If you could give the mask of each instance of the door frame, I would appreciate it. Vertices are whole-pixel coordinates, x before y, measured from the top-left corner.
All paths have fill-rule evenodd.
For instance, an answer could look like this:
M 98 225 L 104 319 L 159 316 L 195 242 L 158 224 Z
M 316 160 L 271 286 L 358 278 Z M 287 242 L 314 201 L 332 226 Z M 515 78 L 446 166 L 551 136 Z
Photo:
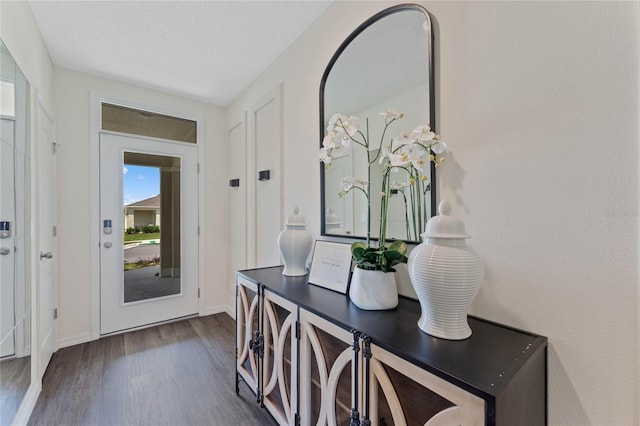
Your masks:
M 205 169 L 204 160 L 205 156 L 204 137 L 204 117 L 200 115 L 178 112 L 167 107 L 156 105 L 151 105 L 127 98 L 112 96 L 98 90 L 91 90 L 90 117 L 90 151 L 91 173 L 90 179 L 91 197 L 91 257 L 91 336 L 83 341 L 100 339 L 100 225 L 100 181 L 99 170 L 100 160 L 99 137 L 101 130 L 101 109 L 102 103 L 107 103 L 166 115 L 191 120 L 197 123 L 196 139 L 197 157 L 199 170 L 198 177 L 198 221 L 199 225 L 197 285 L 200 295 L 198 302 L 198 314 L 201 316 L 205 314 L 205 294 L 206 290 L 203 284 L 204 270 L 204 238 L 205 232 L 204 219 L 204 183 Z M 70 345 L 82 342 L 65 342 Z

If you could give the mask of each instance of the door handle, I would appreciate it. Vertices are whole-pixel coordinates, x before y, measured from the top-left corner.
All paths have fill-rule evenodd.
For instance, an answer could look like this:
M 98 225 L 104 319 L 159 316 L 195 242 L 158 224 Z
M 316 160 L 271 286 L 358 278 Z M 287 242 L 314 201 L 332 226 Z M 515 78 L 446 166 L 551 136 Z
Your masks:
M 11 250 L 9 248 L 3 247 L 1 248 L 0 249 L 0 255 L 6 255 L 10 254 Z
M 53 256 L 52 252 L 42 253 L 41 251 L 40 255 L 40 259 L 46 258 L 47 259 L 51 259 Z

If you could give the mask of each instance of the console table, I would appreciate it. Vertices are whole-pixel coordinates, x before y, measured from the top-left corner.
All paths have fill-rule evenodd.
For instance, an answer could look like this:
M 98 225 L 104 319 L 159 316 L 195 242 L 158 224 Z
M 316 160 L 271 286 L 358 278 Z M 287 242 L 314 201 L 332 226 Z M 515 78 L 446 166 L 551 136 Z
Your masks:
M 473 336 L 458 342 L 431 337 L 416 326 L 421 311 L 418 302 L 401 296 L 398 308 L 387 311 L 362 311 L 350 302 L 348 296 L 309 284 L 308 277 L 285 277 L 281 266 L 241 271 L 236 275 L 236 392 L 241 381 L 246 382 L 262 406 L 282 425 L 454 425 L 545 425 L 547 421 L 547 338 L 475 317 L 468 317 Z

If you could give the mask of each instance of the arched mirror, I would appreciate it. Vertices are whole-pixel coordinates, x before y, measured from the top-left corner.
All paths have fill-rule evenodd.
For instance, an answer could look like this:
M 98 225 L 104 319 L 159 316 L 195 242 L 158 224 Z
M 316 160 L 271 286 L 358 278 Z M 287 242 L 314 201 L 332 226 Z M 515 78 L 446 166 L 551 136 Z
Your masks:
M 420 5 L 404 4 L 386 9 L 373 16 L 357 28 L 340 46 L 329 63 L 323 75 L 320 88 L 320 131 L 321 149 L 332 116 L 337 113 L 358 117 L 362 132 L 369 135 L 371 142 L 368 151 L 380 150 L 381 142 L 390 143 L 391 138 L 413 131 L 419 125 L 429 125 L 434 132 L 435 123 L 433 31 L 429 13 Z M 345 183 L 351 178 L 370 180 L 372 188 L 380 188 L 382 180 L 382 167 L 372 163 L 370 179 L 368 176 L 366 151 L 353 147 L 332 158 L 329 168 L 321 163 L 321 235 L 365 238 L 367 233 L 367 200 L 361 191 L 349 191 L 344 195 Z M 426 221 L 435 211 L 435 166 L 430 162 L 422 170 L 418 179 L 400 171 L 392 174 L 394 180 L 388 207 L 387 238 L 418 242 Z M 379 114 L 390 110 L 403 114 L 402 118 L 396 120 L 385 129 L 385 116 Z M 371 214 L 371 238 L 377 238 L 379 215 Z M 371 212 L 380 211 L 380 200 L 372 189 Z M 370 158 L 380 157 L 376 151 Z

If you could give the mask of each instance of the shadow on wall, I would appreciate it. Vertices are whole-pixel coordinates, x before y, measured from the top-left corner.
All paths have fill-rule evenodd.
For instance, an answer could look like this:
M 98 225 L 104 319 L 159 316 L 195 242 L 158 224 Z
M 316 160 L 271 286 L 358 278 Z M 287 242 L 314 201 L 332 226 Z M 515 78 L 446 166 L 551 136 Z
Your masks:
M 553 345 L 549 342 L 548 349 L 548 390 L 549 418 L 553 418 L 555 424 L 564 426 L 581 425 L 587 425 L 592 424 L 588 417 L 565 369 Z M 562 395 L 562 407 L 554 406 L 551 395 Z
M 564 368 L 562 362 L 548 335 L 548 369 L 547 373 L 548 381 L 547 387 L 548 419 L 553 419 L 553 424 L 559 426 L 592 425 L 568 374 Z M 481 289 L 474 303 L 482 304 L 484 312 L 495 312 L 499 311 L 499 315 L 487 319 L 494 320 L 499 317 L 499 322 L 512 327 L 544 335 L 543 330 L 533 330 L 524 323 L 520 317 L 503 305 L 497 303 L 498 299 L 491 284 L 493 278 L 489 267 L 485 271 L 485 277 Z M 478 312 L 470 313 L 483 318 L 487 316 Z

